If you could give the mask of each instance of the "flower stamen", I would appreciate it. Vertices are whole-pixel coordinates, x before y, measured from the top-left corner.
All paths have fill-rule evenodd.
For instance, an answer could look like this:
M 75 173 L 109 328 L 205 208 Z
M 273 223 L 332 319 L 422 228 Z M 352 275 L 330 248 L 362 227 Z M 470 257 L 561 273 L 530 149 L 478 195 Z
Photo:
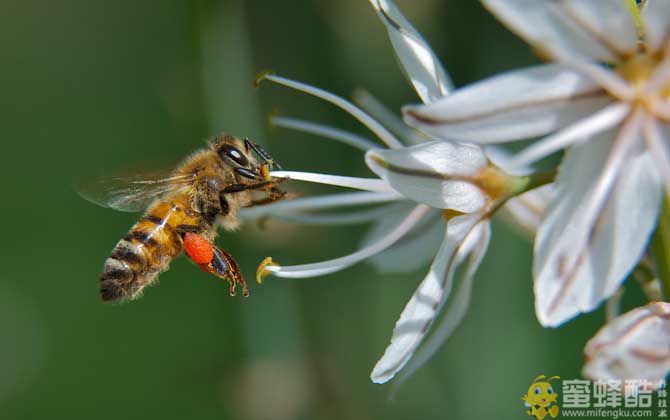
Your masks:
M 256 281 L 258 284 L 262 284 L 264 278 L 270 275 L 271 271 L 267 267 L 278 266 L 280 265 L 273 261 L 272 257 L 266 257 L 259 265 L 256 271 Z

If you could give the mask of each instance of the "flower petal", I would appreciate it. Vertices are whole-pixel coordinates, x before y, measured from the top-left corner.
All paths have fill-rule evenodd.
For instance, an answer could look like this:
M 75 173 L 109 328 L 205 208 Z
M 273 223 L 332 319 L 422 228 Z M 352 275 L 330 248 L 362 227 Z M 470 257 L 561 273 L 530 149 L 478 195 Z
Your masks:
M 456 290 L 451 300 L 446 303 L 446 307 L 439 323 L 434 327 L 434 331 L 428 339 L 418 350 L 397 378 L 394 385 L 396 389 L 408 378 L 429 360 L 441 347 L 461 323 L 464 318 L 470 303 L 472 287 L 475 274 L 486 252 L 490 239 L 490 222 L 486 220 L 477 225 L 467 239 L 477 242 L 470 252 L 465 272 L 456 285 Z
M 670 35 L 670 2 L 666 0 L 647 0 L 642 11 L 642 16 L 644 23 L 645 38 L 646 44 L 650 47 L 651 51 L 659 51 L 663 46 L 664 41 L 667 42 Z
M 421 283 L 401 314 L 395 326 L 390 344 L 382 357 L 375 366 L 371 374 L 372 381 L 376 383 L 384 383 L 391 379 L 408 361 L 425 336 L 443 304 L 448 298 L 451 291 L 455 269 L 476 244 L 476 241 L 467 241 L 468 237 L 482 217 L 479 213 L 454 217 L 448 222 L 444 241 L 441 246 L 427 276 Z
M 397 225 L 393 227 L 382 237 L 376 242 L 353 253 L 334 259 L 313 263 L 304 264 L 292 266 L 268 265 L 264 270 L 275 276 L 286 278 L 304 278 L 321 276 L 343 270 L 381 252 L 395 243 L 412 229 L 429 211 L 430 207 L 423 205 L 418 205 Z
M 604 106 L 611 100 L 597 83 L 570 67 L 562 64 L 547 64 L 501 74 L 461 89 L 431 104 L 405 107 L 403 113 L 407 123 L 429 134 L 448 140 L 481 143 L 491 143 L 511 141 L 543 135 L 559 129 Z
M 508 161 L 509 166 L 524 167 L 540 160 L 559 150 L 566 148 L 574 143 L 588 140 L 592 136 L 609 129 L 619 124 L 629 113 L 630 107 L 627 103 L 620 103 L 616 102 L 602 109 L 549 136 L 535 142 L 520 152 L 513 158 Z
M 410 273 L 428 264 L 435 255 L 444 237 L 444 222 L 439 211 L 433 210 L 407 234 L 391 247 L 369 259 L 372 264 L 379 273 Z M 361 245 L 366 246 L 375 242 L 391 227 L 399 223 L 411 209 L 409 203 L 399 203 L 391 208 L 387 208 L 383 217 L 378 218 L 376 222 L 364 237 Z M 409 254 L 412 258 L 406 258 Z
M 366 112 L 406 143 L 410 145 L 424 143 L 430 139 L 418 131 L 406 125 L 404 121 L 395 113 L 388 108 L 368 91 L 361 89 L 356 89 L 353 94 L 353 101 L 358 105 Z
M 265 79 L 284 86 L 304 92 L 329 102 L 345 111 L 355 118 L 364 125 L 378 137 L 383 142 L 388 146 L 392 148 L 398 148 L 403 146 L 399 140 L 383 126 L 360 109 L 345 99 L 319 88 L 279 76 L 270 74 L 264 74 L 255 82 L 258 83 Z
M 363 178 L 343 176 L 316 173 L 293 171 L 285 171 L 271 171 L 270 176 L 277 178 L 282 178 L 323 184 L 350 188 L 373 192 L 384 193 L 393 192 L 393 190 L 385 181 L 374 178 Z
M 442 65 L 428 44 L 403 15 L 394 3 L 389 0 L 369 0 L 386 27 L 397 57 L 407 77 L 411 82 L 422 101 L 426 103 L 431 102 L 447 94 L 453 89 L 453 85 Z
M 662 177 L 666 193 L 670 198 L 670 124 L 660 124 L 652 118 L 648 118 L 644 126 L 645 131 L 644 136 L 650 155 L 654 161 L 661 177 Z
M 656 223 L 660 200 L 660 181 L 649 156 L 644 151 L 638 137 L 634 137 L 636 150 L 615 150 L 609 138 L 602 136 L 584 144 L 571 147 L 565 157 L 556 183 L 558 199 L 552 203 L 539 229 L 536 239 L 533 269 L 536 311 L 540 323 L 545 326 L 556 326 L 580 313 L 593 310 L 605 299 L 612 295 L 638 262 Z M 614 153 L 626 154 L 626 159 L 614 168 L 608 168 Z M 605 185 L 614 179 L 612 188 Z
M 467 213 L 472 213 L 482 208 L 487 198 L 481 190 L 466 178 L 476 174 L 487 165 L 487 158 L 481 149 L 471 145 L 455 144 L 439 141 L 434 141 L 398 150 L 373 150 L 366 153 L 366 162 L 370 169 L 387 182 L 397 191 L 409 198 L 439 208 L 448 208 Z
M 395 192 L 389 193 L 359 192 L 352 193 L 342 193 L 300 198 L 275 202 L 267 205 L 244 208 L 240 210 L 240 216 L 246 220 L 269 216 L 281 212 L 291 212 L 355 206 L 369 204 L 384 203 L 404 199 L 401 195 Z
M 632 310 L 607 323 L 587 344 L 585 348 L 586 362 L 583 369 L 583 376 L 594 379 L 609 379 L 622 380 L 634 378 L 644 378 L 656 385 L 670 373 L 670 303 L 664 302 L 656 302 Z
M 276 220 L 281 220 L 293 223 L 311 225 L 318 225 L 337 226 L 370 223 L 386 216 L 391 209 L 396 206 L 391 205 L 385 206 L 379 206 L 371 208 L 346 212 L 330 213 L 280 212 L 275 212 L 271 213 L 271 217 Z
M 530 191 L 509 200 L 505 204 L 499 211 L 501 215 L 505 220 L 519 228 L 531 238 L 534 238 L 548 205 L 555 197 L 556 190 L 554 184 L 552 183 Z
M 511 29 L 542 53 L 552 58 L 588 58 L 598 61 L 613 62 L 618 56 L 634 51 L 636 39 L 636 29 L 623 1 L 601 0 L 563 0 L 559 1 L 537 0 L 483 0 L 484 5 Z
M 365 151 L 376 148 L 380 148 L 381 146 L 359 135 L 347 131 L 321 124 L 294 118 L 277 116 L 272 116 L 270 119 L 271 125 L 296 130 L 335 140 L 359 149 Z

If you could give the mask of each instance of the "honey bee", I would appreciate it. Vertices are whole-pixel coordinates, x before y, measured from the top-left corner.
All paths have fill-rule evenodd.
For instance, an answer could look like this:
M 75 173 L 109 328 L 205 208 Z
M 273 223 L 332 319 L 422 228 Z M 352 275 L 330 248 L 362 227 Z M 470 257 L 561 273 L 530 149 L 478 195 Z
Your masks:
M 239 267 L 231 255 L 214 244 L 218 226 L 230 231 L 237 229 L 240 223 L 238 212 L 243 207 L 266 204 L 283 198 L 286 194 L 276 186 L 284 179 L 270 177 L 269 170 L 280 167 L 261 147 L 251 140 L 222 134 L 209 143 L 209 147 L 196 151 L 167 176 L 147 178 L 112 178 L 102 179 L 86 188 L 80 190 L 80 194 L 86 199 L 96 204 L 122 211 L 145 211 L 143 216 L 116 245 L 105 262 L 100 278 L 100 294 L 103 301 L 125 301 L 138 298 L 145 287 L 155 282 L 160 273 L 168 269 L 170 262 L 182 252 L 206 272 L 228 281 L 230 285 L 230 295 L 234 297 L 236 285 L 241 284 L 244 296 L 248 296 L 248 289 Z M 255 193 L 263 194 L 260 198 Z

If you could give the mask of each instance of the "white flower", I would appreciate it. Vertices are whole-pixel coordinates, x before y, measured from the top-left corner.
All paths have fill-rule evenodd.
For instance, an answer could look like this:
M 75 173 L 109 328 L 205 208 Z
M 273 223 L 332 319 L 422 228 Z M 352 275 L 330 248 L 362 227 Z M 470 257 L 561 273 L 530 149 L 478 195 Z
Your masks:
M 490 216 L 508 200 L 515 203 L 509 212 L 518 223 L 530 229 L 543 209 L 542 199 L 532 191 L 525 202 L 509 198 L 525 189 L 529 180 L 522 172 L 518 176 L 507 174 L 505 156 L 495 150 L 485 150 L 478 146 L 432 140 L 409 128 L 369 95 L 359 91 L 355 96 L 376 118 L 371 117 L 344 99 L 310 86 L 280 77 L 265 74 L 266 79 L 319 97 L 342 108 L 367 126 L 389 149 L 383 148 L 368 139 L 331 127 L 286 117 L 273 117 L 274 125 L 301 130 L 340 141 L 366 151 L 366 164 L 380 179 L 358 179 L 292 172 L 273 172 L 271 175 L 371 190 L 369 198 L 381 199 L 381 194 L 397 202 L 379 208 L 346 214 L 327 215 L 295 213 L 295 210 L 314 210 L 310 205 L 346 205 L 352 194 L 346 195 L 299 199 L 247 210 L 250 216 L 264 215 L 309 223 L 345 223 L 378 220 L 365 237 L 360 250 L 333 260 L 294 266 L 280 266 L 268 258 L 259 266 L 258 280 L 269 274 L 281 277 L 311 277 L 339 271 L 367 258 L 382 272 L 415 270 L 434 256 L 429 272 L 409 301 L 396 324 L 390 344 L 372 372 L 371 379 L 379 384 L 390 380 L 407 364 L 401 379 L 406 378 L 431 357 L 461 322 L 468 308 L 473 278 L 487 248 L 490 236 Z M 416 91 L 425 102 L 435 100 L 449 92 L 451 84 L 446 73 L 428 45 L 390 1 L 370 0 L 387 28 L 399 60 Z M 463 263 L 467 264 L 459 277 L 455 278 L 456 269 Z M 440 312 L 444 315 L 435 328 L 431 328 Z M 427 343 L 422 343 L 430 331 L 431 336 Z M 386 126 L 394 130 L 398 137 L 387 130 Z
M 366 139 L 325 126 L 283 117 L 274 117 L 275 124 L 323 135 L 366 150 L 366 163 L 380 179 L 356 178 L 288 171 L 273 171 L 272 176 L 364 189 L 371 192 L 298 199 L 244 210 L 244 217 L 266 216 L 316 223 L 332 223 L 370 221 L 381 214 L 378 209 L 365 210 L 361 213 L 330 215 L 295 213 L 327 207 L 368 204 L 384 200 L 402 201 L 383 207 L 383 219 L 375 224 L 358 251 L 336 259 L 294 266 L 282 266 L 267 258 L 259 267 L 258 280 L 269 274 L 280 277 L 299 278 L 319 276 L 342 270 L 358 262 L 375 257 L 376 265 L 387 271 L 395 270 L 406 271 L 405 264 L 418 268 L 415 259 L 426 261 L 436 248 L 426 247 L 424 240 L 431 238 L 428 243 L 436 243 L 436 230 L 440 229 L 441 243 L 428 273 L 408 303 L 396 325 L 390 345 L 372 373 L 372 380 L 379 383 L 388 381 L 406 364 L 422 342 L 439 313 L 444 310 L 443 319 L 405 372 L 406 378 L 433 354 L 462 320 L 468 307 L 473 277 L 486 249 L 490 236 L 490 215 L 514 193 L 520 191 L 528 181 L 526 177 L 509 175 L 492 163 L 481 147 L 433 140 L 405 148 L 389 131 L 373 126 L 386 137 L 386 143 L 394 148 L 384 149 Z M 264 75 L 266 79 L 321 97 L 346 109 L 369 127 L 371 118 L 348 102 L 310 86 L 273 75 Z M 456 270 L 464 261 L 467 265 L 461 277 L 454 280 Z M 453 289 L 454 298 L 448 300 Z M 360 198 L 353 203 L 348 200 Z
M 594 379 L 613 379 L 622 380 L 636 378 L 644 378 L 656 385 L 670 373 L 670 303 L 662 302 L 655 302 L 630 311 L 607 323 L 587 344 L 585 348 L 586 362 L 583 369 L 583 376 Z
M 544 326 L 557 326 L 582 312 L 591 311 L 615 292 L 641 257 L 656 224 L 663 187 L 670 196 L 670 0 L 648 0 L 641 12 L 641 38 L 634 20 L 623 1 L 599 0 L 483 0 L 485 6 L 542 54 L 555 62 L 496 76 L 457 91 L 430 104 L 407 107 L 403 110 L 407 122 L 425 132 L 446 139 L 479 143 L 498 143 L 548 135 L 529 146 L 512 159 L 512 164 L 520 166 L 535 162 L 559 150 L 567 148 L 556 183 L 556 196 L 539 228 L 535 243 L 533 271 L 535 280 L 536 313 Z

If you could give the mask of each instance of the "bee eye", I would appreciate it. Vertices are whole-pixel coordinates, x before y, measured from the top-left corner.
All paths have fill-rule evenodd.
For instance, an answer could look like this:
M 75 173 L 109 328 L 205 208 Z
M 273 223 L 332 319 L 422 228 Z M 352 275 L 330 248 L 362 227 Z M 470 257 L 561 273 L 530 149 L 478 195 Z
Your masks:
M 550 386 L 548 389 L 547 387 L 547 393 L 549 394 L 553 394 L 553 390 Z
M 219 154 L 222 159 L 225 157 L 231 159 L 238 164 L 242 166 L 247 166 L 249 162 L 246 156 L 238 149 L 234 146 L 226 144 L 220 147 L 218 151 Z
M 538 395 L 542 392 L 541 391 L 540 387 L 536 387 L 534 390 L 534 392 L 537 396 Z

